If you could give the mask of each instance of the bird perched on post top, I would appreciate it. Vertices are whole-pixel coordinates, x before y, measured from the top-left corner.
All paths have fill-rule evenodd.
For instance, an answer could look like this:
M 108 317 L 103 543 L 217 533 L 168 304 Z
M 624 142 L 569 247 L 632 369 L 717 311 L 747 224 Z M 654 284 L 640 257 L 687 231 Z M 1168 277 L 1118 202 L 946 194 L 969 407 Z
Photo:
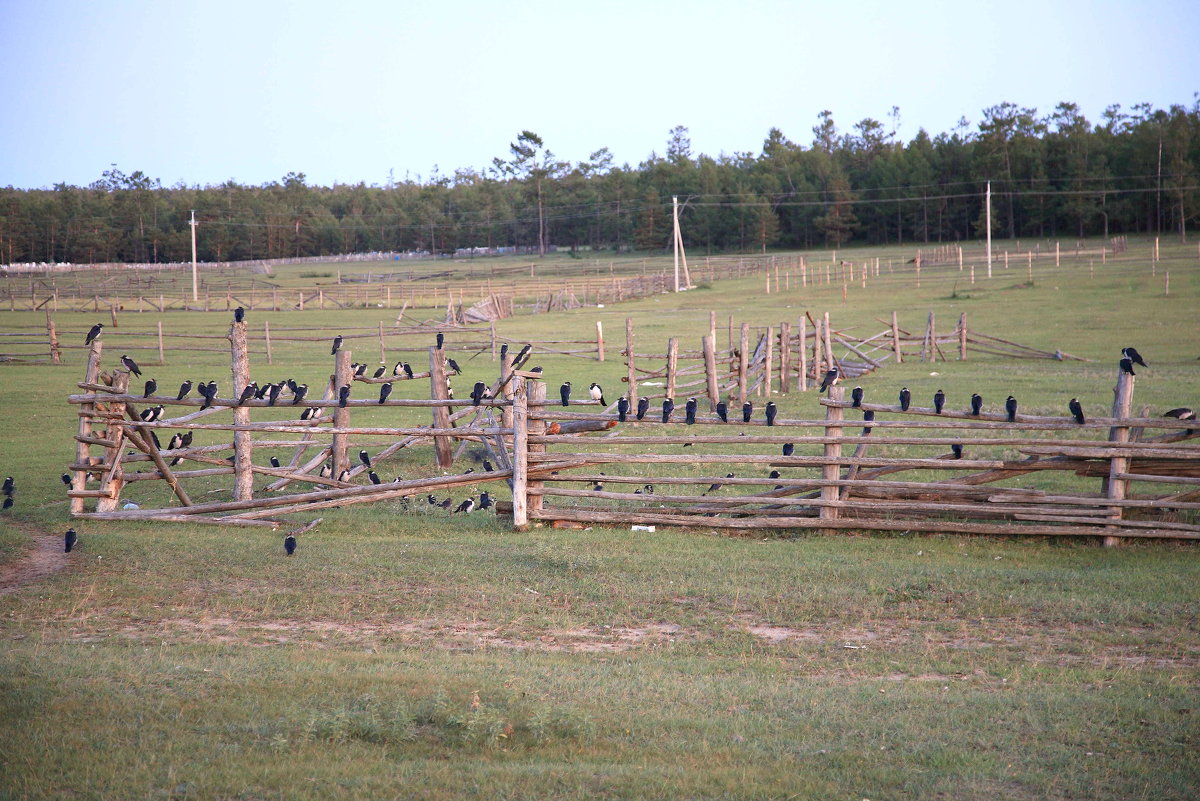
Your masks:
M 830 387 L 838 383 L 840 376 L 840 372 L 837 366 L 835 365 L 824 374 L 824 376 L 818 393 L 826 391 Z
M 133 359 L 126 355 L 122 355 L 120 362 L 134 375 L 140 377 L 141 375 L 141 370 Z
M 852 389 L 851 396 L 853 408 L 860 408 L 864 396 L 864 392 L 861 386 L 857 386 Z
M 1011 395 L 1006 398 L 1005 408 L 1007 413 L 1007 422 L 1015 422 L 1018 404 L 1015 398 Z
M 723 401 L 719 401 L 716 405 L 716 413 L 718 417 L 722 422 L 727 423 L 728 421 L 728 408 L 727 403 Z
M 1076 398 L 1072 398 L 1069 402 L 1069 409 L 1076 422 L 1081 425 L 1085 423 L 1085 417 L 1080 403 Z
M 971 414 L 974 416 L 979 416 L 981 411 L 983 400 L 979 394 L 976 393 L 971 395 Z
M 604 398 L 603 391 L 601 387 L 598 383 L 592 382 L 589 388 L 589 394 L 591 399 L 594 400 L 599 401 L 602 406 L 608 406 Z
M 673 399 L 669 398 L 664 398 L 662 405 L 662 422 L 665 423 L 669 422 L 674 406 Z
M 689 398 L 685 406 L 686 424 L 691 425 L 695 424 L 698 403 L 696 398 Z
M 342 335 L 338 335 L 333 339 L 332 343 L 331 356 L 337 353 L 342 345 L 343 339 Z
M 91 344 L 96 338 L 102 334 L 103 324 L 101 323 L 97 323 L 91 327 L 85 338 L 85 346 Z
M 753 405 L 751 401 L 746 401 L 742 407 L 743 423 L 749 423 L 752 417 L 753 409 Z
M 625 422 L 626 420 L 629 408 L 629 401 L 627 397 L 623 396 L 618 399 L 617 406 L 618 418 L 620 422 Z
M 902 387 L 899 393 L 899 403 L 902 411 L 906 411 L 909 409 L 911 401 L 911 394 L 907 387 Z
M 936 414 L 941 414 L 943 410 L 945 402 L 945 393 L 940 389 L 935 392 L 933 397 L 933 401 Z
M 437 332 L 436 337 L 436 347 L 439 351 L 443 348 L 444 342 L 444 332 Z
M 1131 375 L 1137 375 L 1133 369 L 1133 361 L 1129 358 L 1126 357 L 1121 359 L 1119 363 L 1120 368 L 1123 373 L 1127 373 Z
M 636 417 L 637 420 L 642 420 L 648 411 L 650 402 L 648 398 L 643 397 L 639 399 L 637 408 Z
M 561 403 L 564 407 L 569 406 L 571 390 L 571 381 L 566 381 L 560 387 L 560 395 Z
M 777 412 L 776 404 L 772 401 L 769 401 L 766 405 L 765 410 L 766 421 L 768 426 L 774 426 Z
M 1136 349 L 1132 347 L 1126 347 L 1122 349 L 1122 356 L 1128 359 L 1135 364 L 1148 368 L 1148 366 Z
M 239 306 L 235 309 L 234 314 L 234 323 L 240 323 L 244 322 L 245 314 L 245 309 Z

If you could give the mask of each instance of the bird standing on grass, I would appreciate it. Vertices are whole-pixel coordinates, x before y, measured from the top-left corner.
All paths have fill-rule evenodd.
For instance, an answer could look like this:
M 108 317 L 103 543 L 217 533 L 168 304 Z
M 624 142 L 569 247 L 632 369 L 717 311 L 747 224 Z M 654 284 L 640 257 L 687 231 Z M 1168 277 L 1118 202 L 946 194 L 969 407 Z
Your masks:
M 696 421 L 696 415 L 698 403 L 696 398 L 689 398 L 686 404 L 685 409 L 686 418 L 685 419 L 687 425 L 693 425 Z
M 77 533 L 73 528 L 69 528 L 65 533 L 64 538 L 64 552 L 68 553 L 72 551 L 77 542 Z
M 1072 398 L 1069 402 L 1069 409 L 1076 423 L 1082 425 L 1085 423 L 1085 416 L 1081 404 L 1076 398 Z
M 85 338 L 85 346 L 90 345 L 96 338 L 102 334 L 103 324 L 101 323 L 97 323 L 91 327 Z
M 860 408 L 864 396 L 864 392 L 861 386 L 857 386 L 852 389 L 851 396 L 853 408 Z
M 599 402 L 601 406 L 608 406 L 604 398 L 603 391 L 601 387 L 598 383 L 592 382 L 589 388 L 589 394 L 592 400 L 600 401 Z
M 1006 400 L 1005 407 L 1007 415 L 1007 422 L 1015 422 L 1018 406 L 1017 400 L 1013 396 L 1009 395 Z
M 618 401 L 617 406 L 618 418 L 620 422 L 625 422 L 626 420 L 629 409 L 629 401 L 627 397 L 623 396 Z
M 971 397 L 971 414 L 974 416 L 979 416 L 981 411 L 983 400 L 979 394 L 975 393 Z
M 478 505 L 478 509 L 487 509 L 493 507 L 493 503 L 489 494 L 486 491 L 481 493 Z
M 748 423 L 751 421 L 753 410 L 753 403 L 750 401 L 746 401 L 742 407 L 742 415 L 744 423 Z
M 569 406 L 571 390 L 571 381 L 566 381 L 560 387 L 560 397 L 562 406 Z
M 765 410 L 766 421 L 768 426 L 774 426 L 777 413 L 777 409 L 776 405 L 773 401 L 769 401 L 766 405 Z
M 945 393 L 940 389 L 935 392 L 933 397 L 933 401 L 936 414 L 941 414 L 943 410 L 945 402 Z
M 295 553 L 297 545 L 297 540 L 295 536 L 290 534 L 284 538 L 284 542 L 285 552 L 287 556 L 291 556 Z
M 11 497 L 15 490 L 15 480 L 13 476 L 7 476 L 0 488 L 0 492 L 5 496 Z
M 649 408 L 650 402 L 648 398 L 639 398 L 636 415 L 636 419 L 640 421 L 643 420 Z
M 909 409 L 911 401 L 911 394 L 907 387 L 902 387 L 899 393 L 899 403 L 902 411 L 906 411 Z
M 145 389 L 143 397 L 148 398 L 157 392 L 157 383 L 155 379 L 151 378 L 145 382 Z
M 1132 347 L 1126 347 L 1122 349 L 1122 357 L 1128 359 L 1133 363 L 1148 368 L 1148 364 L 1143 359 L 1136 349 Z
M 122 355 L 120 362 L 134 375 L 140 377 L 141 375 L 141 370 L 134 360 L 127 355 Z
M 61 479 L 64 485 L 69 486 L 71 485 L 71 476 L 68 472 L 61 475 Z
M 824 392 L 830 387 L 838 383 L 840 376 L 840 372 L 837 366 L 835 365 L 828 370 L 824 375 L 819 391 L 819 392 Z
M 473 511 L 476 505 L 476 501 L 471 497 L 468 498 L 458 505 L 458 506 L 454 511 L 454 513 L 466 513 L 468 514 Z

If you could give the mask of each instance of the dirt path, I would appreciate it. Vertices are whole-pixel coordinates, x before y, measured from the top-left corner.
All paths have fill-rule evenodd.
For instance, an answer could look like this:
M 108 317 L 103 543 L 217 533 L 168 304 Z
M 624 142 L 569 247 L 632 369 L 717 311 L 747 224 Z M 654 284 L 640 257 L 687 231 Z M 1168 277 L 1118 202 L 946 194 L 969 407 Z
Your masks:
M 9 594 L 29 584 L 43 579 L 66 567 L 69 563 L 69 555 L 64 552 L 62 536 L 44 531 L 29 524 L 8 519 L 8 524 L 31 535 L 34 544 L 27 551 L 10 562 L 0 565 L 0 595 Z

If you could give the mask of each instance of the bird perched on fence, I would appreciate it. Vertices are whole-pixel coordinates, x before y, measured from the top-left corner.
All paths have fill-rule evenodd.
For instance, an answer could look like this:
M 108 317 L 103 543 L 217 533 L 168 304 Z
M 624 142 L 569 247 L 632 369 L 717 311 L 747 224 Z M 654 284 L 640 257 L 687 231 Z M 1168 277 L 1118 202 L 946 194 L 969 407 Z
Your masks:
M 359 451 L 358 457 L 361 463 L 368 468 L 371 468 L 372 464 L 368 452 L 364 449 Z
M 589 389 L 589 395 L 592 400 L 599 401 L 601 406 L 607 406 L 602 387 L 597 382 L 591 382 Z
M 1081 404 L 1076 398 L 1072 398 L 1069 402 L 1068 406 L 1071 413 L 1074 418 L 1075 422 L 1081 425 L 1085 423 L 1085 416 Z
M 375 372 L 372 377 L 377 379 L 383 377 L 386 371 L 386 366 L 380 366 Z
M 1129 358 L 1126 357 L 1121 359 L 1119 363 L 1120 369 L 1123 373 L 1127 373 L 1131 375 L 1136 375 L 1136 374 L 1133 368 L 1133 361 Z
M 569 406 L 571 390 L 571 381 L 566 381 L 560 387 L 560 394 L 561 404 L 564 406 Z
M 972 416 L 979 416 L 981 411 L 983 400 L 979 394 L 974 393 L 971 397 L 970 407 Z
M 863 422 L 873 422 L 875 418 L 875 412 L 872 410 L 865 410 L 863 413 Z M 864 427 L 863 429 L 862 436 L 869 436 L 874 428 L 872 427 Z
M 662 405 L 662 422 L 666 423 L 670 421 L 671 414 L 673 413 L 674 405 L 673 399 L 669 398 L 664 398 Z
M 378 402 L 380 404 L 384 404 L 392 391 L 392 383 L 383 383 L 380 388 L 380 392 Z
M 1006 398 L 1005 408 L 1007 415 L 1007 422 L 1015 422 L 1018 406 L 1016 399 L 1011 395 Z
M 267 382 L 257 388 L 253 397 L 256 399 L 265 399 L 273 384 L 269 382 Z
M 142 420 L 148 422 L 153 422 L 160 419 L 165 409 L 164 405 L 159 405 L 154 407 L 143 410 L 140 415 Z
M 77 542 L 77 533 L 73 528 L 69 528 L 65 533 L 64 538 L 64 552 L 68 553 L 72 551 Z
M 444 342 L 444 332 L 436 332 L 436 347 L 439 351 L 443 348 Z
M 911 394 L 907 387 L 902 387 L 899 393 L 899 403 L 902 411 L 906 411 L 909 409 L 911 401 Z
M 69 486 L 71 485 L 71 475 L 68 473 L 64 473 L 60 477 L 64 485 Z
M 629 399 L 625 396 L 623 396 L 618 399 L 617 406 L 618 418 L 620 422 L 625 422 L 626 420 L 629 409 Z
M 239 306 L 235 309 L 234 314 L 234 323 L 240 323 L 244 322 L 245 316 L 245 309 Z
M 691 425 L 695 424 L 697 408 L 698 404 L 697 399 L 693 397 L 688 400 L 685 407 L 685 420 L 686 424 Z
M 286 556 L 293 556 L 296 550 L 297 544 L 296 536 L 288 534 L 284 540 L 284 545 Z
M 180 447 L 186 448 L 191 446 L 193 441 L 193 431 L 188 431 L 182 435 L 180 443 Z
M 306 407 L 302 413 L 300 419 L 305 421 L 320 417 L 323 412 L 323 409 L 319 407 Z
M 753 403 L 747 400 L 742 407 L 743 422 L 748 424 L 751 420 L 753 411 Z
M 484 393 L 486 389 L 486 384 L 480 380 L 474 384 L 470 397 L 472 401 L 472 406 L 480 406 Z
M 1132 347 L 1126 347 L 1122 349 L 1122 357 L 1128 359 L 1133 363 L 1148 368 L 1148 364 L 1143 359 L 1136 349 Z
M 216 398 L 218 388 L 216 382 L 211 381 L 207 383 L 200 383 L 197 389 L 205 399 L 201 407 L 202 410 L 211 406 Z
M 281 464 L 279 460 L 276 456 L 271 456 L 269 459 L 270 465 L 271 463 L 272 468 L 279 469 L 281 468 Z
M 772 401 L 768 401 L 765 408 L 766 421 L 768 426 L 774 426 L 777 413 L 777 409 L 776 404 Z
M 272 384 L 268 390 L 267 394 L 268 406 L 275 406 L 278 399 L 282 391 L 282 384 Z
M 403 369 L 404 361 L 399 361 L 395 363 L 393 368 L 392 375 L 397 377 L 403 375 Z
M 339 407 L 344 408 L 346 407 L 349 397 L 351 389 L 349 385 L 344 385 L 339 388 Z
M 258 388 L 256 382 L 253 381 L 246 385 L 239 397 L 238 402 L 239 406 L 243 405 L 248 401 L 255 396 Z
M 403 370 L 404 374 L 407 379 L 412 379 L 414 375 L 413 371 L 409 363 L 403 362 L 401 365 L 401 369 Z
M 1163 417 L 1169 417 L 1181 420 L 1193 420 L 1197 419 L 1196 413 L 1193 409 L 1185 407 L 1179 407 L 1168 411 L 1164 413 Z M 1198 430 L 1189 428 L 1185 431 L 1189 435 L 1193 434 Z
M 360 363 L 354 371 L 354 375 L 357 377 L 365 377 L 365 373 L 368 366 L 366 363 Z
M 292 405 L 297 405 L 303 401 L 307 394 L 308 390 L 307 384 L 299 384 L 294 388 L 293 393 Z
M 371 470 L 372 471 L 368 471 L 368 477 L 372 484 L 376 485 L 380 485 L 382 482 L 380 478 L 375 471 Z
M 193 385 L 190 380 L 186 380 L 181 383 L 176 400 L 183 400 L 190 392 Z
M 91 327 L 85 338 L 85 346 L 90 345 L 96 338 L 102 334 L 103 324 L 101 323 L 97 323 Z
M 120 361 L 133 375 L 140 377 L 141 375 L 141 370 L 134 360 L 127 355 L 122 354 Z
M 494 472 L 494 467 L 491 462 L 486 459 L 482 459 L 482 469 L 486 472 Z
M 864 392 L 861 386 L 857 386 L 852 389 L 851 395 L 852 403 L 852 408 L 860 408 L 864 396 Z
M 331 356 L 337 353 L 342 345 L 343 339 L 342 335 L 336 335 L 332 341 Z
M 727 403 L 723 401 L 719 401 L 716 405 L 716 413 L 719 419 L 724 423 L 728 423 L 728 408 Z
M 445 361 L 447 366 L 457 375 L 461 375 L 462 371 L 460 367 L 456 361 L 452 358 L 447 357 Z
M 637 420 L 642 420 L 648 411 L 650 402 L 648 398 L 643 397 L 639 399 L 637 408 L 636 417 Z
M 938 389 L 933 396 L 933 401 L 936 414 L 941 414 L 943 410 L 945 402 L 945 393 L 940 389 Z
M 157 383 L 155 379 L 151 378 L 145 382 L 144 393 L 143 398 L 148 398 L 157 392 Z
M 489 494 L 485 491 L 481 493 L 478 505 L 478 509 L 485 509 L 492 508 L 494 504 Z
M 338 475 L 337 480 L 340 482 L 348 482 L 350 478 L 350 474 L 348 469 L 343 469 Z
M 824 374 L 824 376 L 818 393 L 826 391 L 830 387 L 838 383 L 840 376 L 840 372 L 837 366 L 835 365 Z
M 475 509 L 476 503 L 475 499 L 473 497 L 469 497 L 462 502 L 455 508 L 454 513 L 470 513 Z
M 955 459 L 961 459 L 963 452 L 963 446 L 957 443 L 951 445 L 954 460 Z

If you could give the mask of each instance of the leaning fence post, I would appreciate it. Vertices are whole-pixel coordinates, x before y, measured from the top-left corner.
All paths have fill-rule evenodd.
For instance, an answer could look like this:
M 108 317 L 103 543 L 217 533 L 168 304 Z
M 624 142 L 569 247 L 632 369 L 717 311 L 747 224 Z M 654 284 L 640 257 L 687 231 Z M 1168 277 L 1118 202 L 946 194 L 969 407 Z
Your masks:
M 436 400 L 449 400 L 449 395 L 443 351 L 432 346 L 429 350 L 429 357 L 431 388 L 431 399 Z M 434 436 L 436 467 L 447 468 L 452 465 L 453 457 L 451 437 L 443 436 Z M 433 428 L 447 429 L 451 426 L 448 406 L 434 406 L 432 410 Z
M 774 327 L 768 326 L 766 332 L 766 348 L 762 386 L 765 397 L 769 400 L 772 392 L 774 347 Z
M 826 409 L 826 415 L 824 455 L 825 461 L 822 467 L 822 479 L 826 482 L 821 489 L 821 498 L 827 504 L 820 506 L 819 517 L 823 520 L 832 520 L 840 518 L 840 510 L 834 503 L 840 500 L 840 489 L 835 483 L 841 476 L 841 467 L 837 460 L 841 458 L 842 453 L 840 439 L 842 432 L 841 424 L 845 418 L 841 405 L 828 405 Z M 844 396 L 844 390 L 839 384 L 828 388 L 829 400 L 840 403 Z
M 273 364 L 273 359 L 271 338 L 270 334 L 269 321 L 264 320 L 264 336 L 266 356 L 268 365 Z
M 891 329 L 893 349 L 896 362 L 898 364 L 902 363 L 902 354 L 901 343 L 898 324 L 897 312 L 893 311 L 891 315 Z
M 1129 480 L 1120 477 L 1128 473 L 1130 458 L 1115 456 L 1110 458 L 1110 470 L 1103 489 L 1107 498 L 1116 501 L 1125 500 Z M 1135 375 L 1119 369 L 1114 393 L 1114 403 L 1112 413 L 1114 419 L 1123 419 L 1129 417 L 1135 382 Z M 1126 426 L 1115 426 L 1110 429 L 1108 440 L 1115 443 L 1127 443 L 1130 439 L 1130 429 Z M 1111 506 L 1107 518 L 1119 526 L 1122 517 L 1122 506 Z M 1103 544 L 1108 547 L 1120 545 L 1120 537 L 1113 535 L 1103 537 Z
M 526 392 L 526 381 L 522 376 L 514 375 L 510 383 L 512 389 L 513 447 L 512 470 L 512 495 L 513 525 L 516 530 L 523 531 L 528 528 L 528 400 Z
M 341 349 L 335 354 L 335 369 L 333 379 L 335 391 L 334 397 L 338 398 L 342 387 L 351 387 L 353 383 L 353 371 L 351 367 L 352 351 Z M 349 469 L 348 446 L 348 435 L 334 433 L 332 439 L 333 478 L 337 479 L 342 472 Z M 349 427 L 349 409 L 339 405 L 334 410 L 334 428 L 345 428 Z
M 236 502 L 250 500 L 253 494 L 253 479 L 251 449 L 252 433 L 247 430 L 235 430 L 233 434 L 235 479 L 233 498 Z M 250 373 L 247 341 L 246 322 L 232 322 L 229 337 L 231 345 L 231 367 L 233 382 L 233 398 L 239 398 L 243 390 L 250 383 Z M 250 423 L 250 411 L 248 407 L 236 406 L 233 411 L 234 425 L 244 426 Z

